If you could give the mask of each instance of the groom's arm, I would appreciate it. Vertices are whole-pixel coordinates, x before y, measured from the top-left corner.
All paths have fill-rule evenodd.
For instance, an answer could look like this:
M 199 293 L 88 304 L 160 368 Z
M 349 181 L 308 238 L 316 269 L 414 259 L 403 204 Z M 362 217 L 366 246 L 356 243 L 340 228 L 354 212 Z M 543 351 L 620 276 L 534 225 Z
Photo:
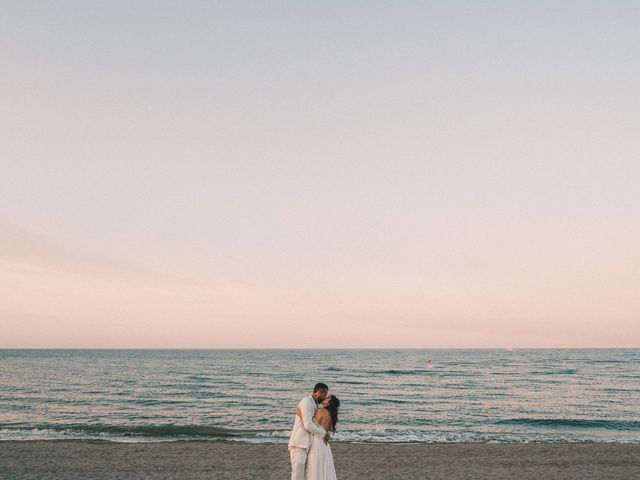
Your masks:
M 326 433 L 326 430 L 313 421 L 314 413 L 314 409 L 312 404 L 308 401 L 303 401 L 300 406 L 302 422 L 304 427 L 308 432 L 312 434 L 316 434 L 324 437 Z

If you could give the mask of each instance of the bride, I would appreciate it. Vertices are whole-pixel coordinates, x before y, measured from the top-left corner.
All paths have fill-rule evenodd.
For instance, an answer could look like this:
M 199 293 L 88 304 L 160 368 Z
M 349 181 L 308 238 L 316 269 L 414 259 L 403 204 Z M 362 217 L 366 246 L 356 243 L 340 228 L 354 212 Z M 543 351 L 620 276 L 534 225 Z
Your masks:
M 306 461 L 305 480 L 337 480 L 332 452 L 328 442 L 325 438 L 313 434 Z M 314 420 L 328 432 L 335 433 L 340 403 L 338 398 L 329 394 L 322 402 L 325 408 L 319 408 L 314 416 Z

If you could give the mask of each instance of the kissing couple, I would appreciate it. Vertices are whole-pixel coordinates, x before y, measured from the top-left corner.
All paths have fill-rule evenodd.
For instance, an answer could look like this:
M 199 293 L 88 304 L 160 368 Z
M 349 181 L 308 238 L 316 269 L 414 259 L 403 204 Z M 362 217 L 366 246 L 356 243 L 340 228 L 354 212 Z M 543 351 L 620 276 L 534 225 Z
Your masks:
M 294 424 L 288 444 L 292 469 L 291 480 L 337 480 L 332 452 L 329 443 L 331 433 L 335 433 L 339 407 L 340 403 L 337 397 L 328 394 L 329 387 L 323 383 L 317 383 L 313 389 L 313 393 L 305 397 L 299 402 L 296 412 Z

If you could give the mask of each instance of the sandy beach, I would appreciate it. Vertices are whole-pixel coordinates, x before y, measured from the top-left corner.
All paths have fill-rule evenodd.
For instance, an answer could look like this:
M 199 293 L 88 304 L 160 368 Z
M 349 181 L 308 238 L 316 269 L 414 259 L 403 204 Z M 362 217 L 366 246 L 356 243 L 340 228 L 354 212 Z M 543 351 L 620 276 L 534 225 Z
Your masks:
M 492 479 L 625 479 L 640 478 L 640 445 L 633 444 L 364 444 L 334 443 L 333 448 L 338 476 L 340 480 L 413 479 L 462 479 L 469 478 Z M 119 443 L 85 440 L 60 441 L 0 441 L 0 478 L 5 479 L 199 479 L 248 479 L 283 480 L 290 476 L 288 454 L 285 444 L 252 444 L 204 441 L 149 443 Z

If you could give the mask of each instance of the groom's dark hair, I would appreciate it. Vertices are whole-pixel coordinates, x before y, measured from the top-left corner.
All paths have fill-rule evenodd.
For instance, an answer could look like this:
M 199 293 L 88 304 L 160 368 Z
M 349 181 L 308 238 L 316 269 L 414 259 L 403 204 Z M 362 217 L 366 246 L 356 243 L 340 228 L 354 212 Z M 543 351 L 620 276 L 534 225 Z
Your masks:
M 314 393 L 320 390 L 329 390 L 329 388 L 326 384 L 322 383 L 317 383 L 315 386 L 313 391 Z

